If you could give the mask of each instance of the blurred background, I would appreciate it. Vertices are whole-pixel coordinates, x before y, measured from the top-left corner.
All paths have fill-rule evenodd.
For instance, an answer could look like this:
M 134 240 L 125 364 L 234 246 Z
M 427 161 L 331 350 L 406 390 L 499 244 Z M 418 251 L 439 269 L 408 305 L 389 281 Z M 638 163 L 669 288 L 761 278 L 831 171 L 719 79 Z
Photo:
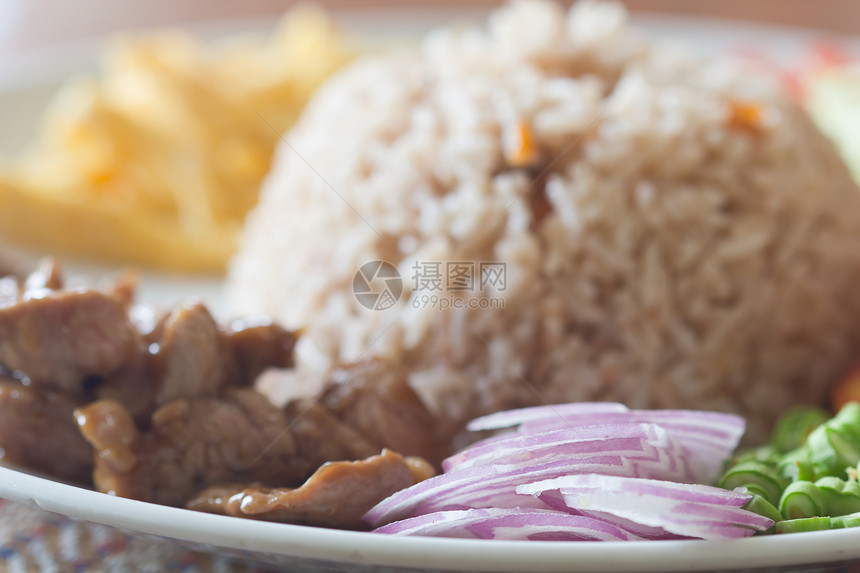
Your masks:
M 4 56 L 46 45 L 66 43 L 121 29 L 142 28 L 195 21 L 261 17 L 279 14 L 295 3 L 283 0 L 248 0 L 241 2 L 229 0 L 0 0 L 0 50 Z M 623 0 L 633 10 L 708 16 L 818 28 L 838 32 L 860 33 L 860 4 L 855 0 Z M 358 11 L 369 8 L 394 8 L 400 10 L 473 6 L 477 9 L 499 5 L 499 0 L 348 0 L 317 0 L 316 3 L 335 10 Z

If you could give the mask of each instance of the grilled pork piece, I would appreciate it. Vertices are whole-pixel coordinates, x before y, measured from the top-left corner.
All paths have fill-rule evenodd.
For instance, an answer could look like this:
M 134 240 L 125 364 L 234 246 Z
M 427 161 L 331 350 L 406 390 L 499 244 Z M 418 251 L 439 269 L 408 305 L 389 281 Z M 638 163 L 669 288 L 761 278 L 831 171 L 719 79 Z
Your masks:
M 214 396 L 234 378 L 232 357 L 228 353 L 217 324 L 207 309 L 201 303 L 187 307 L 178 309 L 165 322 L 163 335 L 159 343 L 159 349 L 156 354 L 161 376 L 157 383 L 158 389 L 155 395 L 155 403 L 160 406 L 181 398 L 197 398 Z
M 264 370 L 271 368 L 285 368 L 293 366 L 293 351 L 297 338 L 296 333 L 287 330 L 274 323 L 269 317 L 256 316 L 236 320 L 230 323 L 224 334 L 225 341 L 235 362 L 238 386 L 252 386 L 258 377 Z
M 77 421 L 84 436 L 96 450 L 94 480 L 97 490 L 115 495 L 175 506 L 181 505 L 200 489 L 217 483 L 231 481 L 254 481 L 279 484 L 297 484 L 304 480 L 306 470 L 297 455 L 297 449 L 284 414 L 252 389 L 228 390 L 221 398 L 180 399 L 160 408 L 152 415 L 151 430 L 142 434 L 126 409 L 117 401 L 101 400 L 75 410 Z
M 194 304 L 166 313 L 144 307 L 134 307 L 129 314 L 142 342 L 135 358 L 121 371 L 103 381 L 94 392 L 97 399 L 115 399 L 123 404 L 141 428 L 147 428 L 152 414 L 157 408 L 178 399 L 218 396 L 226 388 L 251 386 L 258 374 L 266 368 L 291 366 L 295 334 L 280 327 L 261 317 L 250 321 L 235 321 L 226 329 L 220 328 L 204 305 Z
M 360 519 L 368 510 L 390 495 L 434 474 L 428 462 L 417 458 L 406 458 L 388 449 L 381 453 L 360 461 L 348 462 L 330 462 L 323 465 L 299 488 L 267 488 L 257 484 L 245 485 L 229 484 L 214 486 L 203 490 L 186 504 L 187 509 L 250 518 L 289 523 L 353 529 L 367 529 Z
M 132 359 L 137 349 L 137 334 L 130 323 L 124 302 L 110 294 L 93 290 L 71 291 L 27 290 L 15 301 L 0 307 L 0 364 L 10 370 L 23 373 L 36 386 L 78 394 L 81 390 L 83 381 L 92 376 L 105 376 L 115 373 Z
M 93 450 L 77 430 L 72 411 L 80 404 L 64 394 L 25 386 L 16 380 L 0 377 L 0 458 L 5 462 L 21 466 L 68 481 L 79 483 L 89 483 L 93 465 Z
M 305 478 L 325 462 L 357 460 L 379 453 L 383 446 L 374 443 L 357 431 L 339 420 L 313 400 L 295 400 L 285 408 L 286 417 L 290 420 L 290 429 L 294 437 L 299 455 L 306 470 Z M 290 485 L 276 483 L 268 485 Z
M 102 400 L 79 409 L 77 419 L 83 434 L 97 451 L 94 481 L 99 490 L 121 496 L 178 506 L 202 488 L 224 482 L 258 482 L 267 487 L 296 487 L 326 462 L 364 459 L 396 444 L 405 447 L 404 455 L 427 455 L 435 464 L 445 452 L 440 442 L 434 440 L 432 419 L 401 376 L 390 374 L 384 363 L 375 361 L 345 369 L 324 390 L 318 400 L 306 399 L 293 401 L 282 410 L 271 404 L 265 397 L 251 389 L 226 389 L 218 397 L 184 398 L 159 407 L 148 424 L 136 424 L 128 408 L 114 400 Z M 377 394 L 373 392 L 374 381 L 379 383 Z
M 334 371 L 319 399 L 320 404 L 345 424 L 359 432 L 373 443 L 408 455 L 419 456 L 437 465 L 447 453 L 436 433 L 437 425 L 433 417 L 420 399 L 407 382 L 406 372 L 392 363 L 381 359 L 368 359 L 344 366 Z

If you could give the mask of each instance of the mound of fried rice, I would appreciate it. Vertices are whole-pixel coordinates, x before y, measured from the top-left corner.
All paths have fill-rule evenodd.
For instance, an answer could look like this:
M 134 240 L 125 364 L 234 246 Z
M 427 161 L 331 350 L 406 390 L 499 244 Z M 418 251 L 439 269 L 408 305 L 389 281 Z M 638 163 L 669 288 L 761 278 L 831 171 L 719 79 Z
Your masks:
M 730 61 L 707 61 L 643 37 L 628 25 L 626 12 L 616 4 L 579 2 L 569 12 L 552 2 L 518 1 L 492 14 L 485 29 L 449 28 L 430 34 L 418 50 L 363 58 L 323 85 L 279 150 L 260 203 L 247 222 L 241 251 L 232 263 L 228 291 L 236 313 L 269 313 L 305 334 L 299 346 L 299 369 L 322 373 L 339 362 L 380 355 L 409 366 L 411 385 L 452 428 L 473 416 L 513 406 L 576 400 L 619 400 L 632 407 L 675 407 L 735 411 L 748 416 L 750 435 L 760 437 L 780 412 L 797 402 L 820 402 L 860 349 L 860 193 L 831 145 L 773 83 Z M 403 280 L 404 295 L 388 310 L 366 310 L 353 293 L 353 278 L 362 264 L 379 259 L 396 265 Z M 445 281 L 447 262 L 475 263 L 474 284 L 461 291 Z M 506 281 L 480 280 L 481 263 L 504 262 Z M 424 279 L 441 269 L 441 284 Z

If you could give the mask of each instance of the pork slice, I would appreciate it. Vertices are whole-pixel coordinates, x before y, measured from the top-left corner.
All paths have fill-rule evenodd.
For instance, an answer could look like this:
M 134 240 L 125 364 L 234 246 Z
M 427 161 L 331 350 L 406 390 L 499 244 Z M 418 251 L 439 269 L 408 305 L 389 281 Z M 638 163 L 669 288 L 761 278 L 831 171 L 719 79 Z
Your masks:
M 122 404 L 140 428 L 148 428 L 150 424 L 152 415 L 157 408 L 155 397 L 158 390 L 158 384 L 159 376 L 156 364 L 157 360 L 146 348 L 142 348 L 132 362 L 125 368 L 119 372 L 105 379 L 95 386 L 92 394 L 95 400 L 114 400 Z
M 419 456 L 437 464 L 447 455 L 447 446 L 437 435 L 437 425 L 433 416 L 407 382 L 405 371 L 388 361 L 374 358 L 347 365 L 334 370 L 319 399 L 319 403 L 342 422 L 360 433 L 380 447 L 385 447 L 412 456 Z
M 399 454 L 385 449 L 381 454 L 358 461 L 329 462 L 321 466 L 304 484 L 297 488 L 268 488 L 256 484 L 246 485 L 224 484 L 205 489 L 185 504 L 188 509 L 248 518 L 289 523 L 353 529 L 366 529 L 360 518 L 374 506 L 392 494 L 416 483 L 410 463 Z
M 269 368 L 285 368 L 293 366 L 293 352 L 297 337 L 295 333 L 287 330 L 276 324 L 269 317 L 258 316 L 235 320 L 228 327 L 225 334 L 225 340 L 235 360 L 237 372 L 237 384 L 241 386 L 251 386 L 262 372 Z
M 164 334 L 165 324 L 171 316 L 170 312 L 143 305 L 134 305 L 129 310 L 129 318 L 139 337 L 139 345 L 134 357 L 123 369 L 94 385 L 92 396 L 94 400 L 109 399 L 118 401 L 127 409 L 139 427 L 148 428 L 154 411 L 157 407 L 156 394 L 161 384 L 162 370 L 161 360 L 158 354 L 160 350 L 160 342 Z
M 123 301 L 109 294 L 93 290 L 69 291 L 53 291 L 45 289 L 25 293 L 14 302 L 0 307 L 0 364 L 10 370 L 23 373 L 34 385 L 57 389 L 76 394 L 82 390 L 83 381 L 90 376 L 106 376 L 117 371 L 131 360 L 137 349 L 137 334 L 129 321 Z
M 50 391 L 37 391 L 33 388 L 24 386 L 18 381 L 0 377 L 0 457 L 5 462 L 25 467 L 63 480 L 84 484 L 90 483 L 93 464 L 93 449 L 83 438 L 77 430 L 73 414 L 74 409 L 79 405 L 74 399 L 59 393 Z
M 226 330 L 220 329 L 207 309 L 197 304 L 166 313 L 150 307 L 135 306 L 130 309 L 130 319 L 140 336 L 141 346 L 133 360 L 122 370 L 98 385 L 95 396 L 100 399 L 115 399 L 126 407 L 140 427 L 148 427 L 151 414 L 159 407 L 178 399 L 218 396 L 225 388 L 251 386 L 259 373 L 269 367 L 291 364 L 295 335 L 264 318 L 236 321 Z
M 165 321 L 157 352 L 160 374 L 155 400 L 156 404 L 160 406 L 181 398 L 196 398 L 215 395 L 235 378 L 235 366 L 216 322 L 204 305 L 196 304 L 175 310 Z
M 305 468 L 307 476 L 324 463 L 331 461 L 346 461 L 362 459 L 380 452 L 382 447 L 368 439 L 359 432 L 340 421 L 313 400 L 302 399 L 290 402 L 285 409 L 292 433 L 296 443 L 298 456 Z
M 94 479 L 97 490 L 115 495 L 174 506 L 182 506 L 195 492 L 213 484 L 230 481 L 270 483 L 296 485 L 307 477 L 307 469 L 296 457 L 297 449 L 284 413 L 252 389 L 228 390 L 222 398 L 181 399 L 159 408 L 152 416 L 151 429 L 147 432 L 140 432 L 126 408 L 114 400 L 102 400 L 78 409 L 76 413 L 81 432 L 97 451 Z

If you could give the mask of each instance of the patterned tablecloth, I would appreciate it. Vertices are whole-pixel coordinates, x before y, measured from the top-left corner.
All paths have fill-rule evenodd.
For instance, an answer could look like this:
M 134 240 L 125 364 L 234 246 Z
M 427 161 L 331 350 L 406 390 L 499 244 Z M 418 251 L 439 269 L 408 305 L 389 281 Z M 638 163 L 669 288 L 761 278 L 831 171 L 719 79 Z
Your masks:
M 74 520 L 64 516 L 41 511 L 6 501 L 0 501 L 0 573 L 20 573 L 113 572 L 191 573 L 202 572 L 229 573 L 267 573 L 273 570 L 239 562 L 223 557 L 198 553 L 166 540 L 142 536 L 133 536 L 115 528 Z

